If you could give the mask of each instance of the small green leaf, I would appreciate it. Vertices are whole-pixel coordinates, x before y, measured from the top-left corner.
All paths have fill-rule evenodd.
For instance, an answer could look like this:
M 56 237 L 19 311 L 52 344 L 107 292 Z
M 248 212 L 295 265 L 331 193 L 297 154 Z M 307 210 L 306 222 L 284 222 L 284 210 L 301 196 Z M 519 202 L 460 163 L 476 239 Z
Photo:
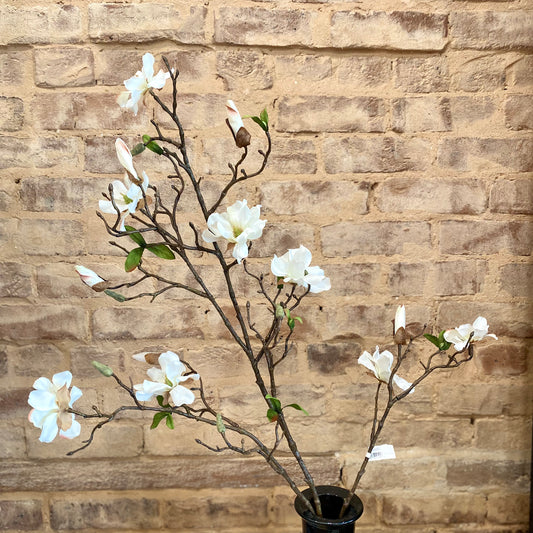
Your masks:
M 437 347 L 439 348 L 440 342 L 438 338 L 430 334 L 424 334 L 423 336 L 429 341 Z
M 284 278 L 282 277 L 277 277 L 277 288 L 279 289 L 283 289 L 284 286 L 283 281 Z
M 252 116 L 251 119 L 255 122 L 266 132 L 268 131 L 268 124 L 264 122 L 261 118 L 256 116 Z
M 146 148 L 159 155 L 162 155 L 164 152 L 162 148 L 154 141 L 151 141 L 146 144 Z
M 146 134 L 142 136 L 142 140 L 144 144 L 146 144 L 150 142 L 151 141 L 151 137 L 148 135 Z
M 269 422 L 273 422 L 277 420 L 279 415 L 279 413 L 273 409 L 269 408 L 267 411 L 267 417 L 269 421 Z
M 264 397 L 268 400 L 270 400 L 274 410 L 278 413 L 281 413 L 282 407 L 281 409 L 281 404 L 280 400 L 274 397 L 269 394 L 268 394 Z
M 107 289 L 103 292 L 107 295 L 119 302 L 123 302 L 126 301 L 126 297 L 120 294 L 115 292 L 108 289 Z
M 444 339 L 444 336 L 445 330 L 444 330 L 440 332 L 439 337 L 436 337 L 432 335 L 428 334 L 424 334 L 424 337 L 437 347 L 440 351 L 445 351 L 449 349 L 451 345 L 451 343 L 450 343 Z
M 269 119 L 266 107 L 260 114 L 260 118 L 263 123 L 267 125 L 268 125 L 268 121 Z
M 108 366 L 104 364 L 97 361 L 92 361 L 92 365 L 103 375 L 106 377 L 109 377 L 113 375 L 113 373 L 112 369 Z
M 145 150 L 145 146 L 144 143 L 140 143 L 136 145 L 135 145 L 131 151 L 131 155 L 134 156 L 135 156 L 141 153 Z
M 295 322 L 294 318 L 290 317 L 287 321 L 288 325 L 292 332 L 295 326 Z
M 125 271 L 130 272 L 134 270 L 139 264 L 141 260 L 143 252 L 143 248 L 139 247 L 134 249 L 130 251 L 126 259 L 125 264 Z
M 165 418 L 167 417 L 168 413 L 166 412 L 158 412 L 154 415 L 153 420 L 150 429 L 154 429 L 158 427 L 159 423 Z
M 160 407 L 169 407 L 169 404 L 164 404 L 164 397 L 162 395 L 158 395 L 156 398 L 157 401 Z
M 305 415 L 309 416 L 309 414 L 307 411 L 297 404 L 293 403 L 286 406 L 284 407 L 291 407 L 297 410 L 298 410 L 302 411 Z
M 175 259 L 175 254 L 166 245 L 162 244 L 155 245 L 147 245 L 146 248 L 155 255 L 161 258 L 169 260 Z
M 226 428 L 223 421 L 222 416 L 220 413 L 217 413 L 216 418 L 216 423 L 217 431 L 222 434 L 223 434 L 226 432 Z
M 294 320 L 296 320 L 302 324 L 303 324 L 303 321 L 301 317 L 293 317 Z
M 169 413 L 167 413 L 167 415 L 166 424 L 169 429 L 174 429 L 174 422 L 171 414 Z
M 144 238 L 141 233 L 136 231 L 136 228 L 126 225 L 125 227 L 126 231 L 131 232 L 137 232 L 129 234 L 129 237 L 137 244 L 142 247 L 146 245 L 146 242 Z

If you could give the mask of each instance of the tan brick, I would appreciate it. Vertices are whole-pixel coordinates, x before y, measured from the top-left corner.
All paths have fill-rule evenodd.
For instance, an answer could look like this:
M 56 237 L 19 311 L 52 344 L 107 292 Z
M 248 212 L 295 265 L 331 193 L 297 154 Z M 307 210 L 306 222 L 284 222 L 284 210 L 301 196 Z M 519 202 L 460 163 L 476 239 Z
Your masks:
M 270 211 L 278 215 L 317 215 L 324 214 L 324 206 L 338 206 L 333 214 L 337 218 L 343 214 L 349 218 L 353 217 L 358 214 L 365 214 L 367 210 L 368 189 L 364 184 L 345 181 L 335 182 L 319 182 L 311 181 L 301 182 L 287 181 L 279 182 L 272 181 L 261 184 L 261 202 L 266 217 Z
M 303 10 L 290 9 L 268 9 L 256 7 L 222 7 L 215 16 L 215 30 L 214 39 L 216 43 L 223 43 L 253 45 L 280 46 L 293 45 L 313 45 L 311 31 L 311 14 Z
M 50 519 L 52 527 L 57 530 L 67 529 L 74 530 L 90 528 L 107 529 L 122 529 L 132 527 L 150 528 L 159 525 L 159 502 L 155 499 L 111 498 L 99 499 L 93 496 L 89 502 L 77 501 L 72 498 L 65 500 L 54 499 L 50 504 Z
M 428 271 L 427 265 L 422 263 L 399 263 L 391 265 L 388 280 L 388 285 L 393 296 L 420 296 L 424 294 L 424 288 Z
M 522 419 L 492 420 L 479 420 L 475 421 L 476 435 L 475 443 L 477 448 L 481 449 L 500 450 L 531 450 L 531 420 L 526 420 Z
M 449 89 L 449 78 L 447 62 L 445 57 L 439 56 L 433 56 L 425 58 L 398 58 L 394 64 L 394 86 L 407 92 L 421 93 L 444 92 Z
M 27 344 L 21 347 L 16 350 L 16 355 L 13 359 L 12 367 L 16 375 L 34 377 L 48 374 L 51 369 L 68 368 L 68 364 L 67 357 L 55 344 Z M 28 361 L 31 361 L 31 365 L 28 365 Z
M 0 97 L 0 128 L 4 131 L 8 131 L 10 132 L 22 129 L 24 122 L 24 108 L 22 99 L 14 97 Z
M 272 88 L 273 82 L 273 78 L 272 73 L 265 60 L 265 55 L 257 52 L 240 50 L 238 51 L 230 51 L 218 52 L 216 58 L 216 66 L 217 74 L 223 81 L 225 89 L 231 91 L 237 91 L 262 90 Z
M 80 345 L 72 347 L 70 351 L 71 369 L 74 375 L 78 378 L 95 378 L 100 377 L 99 372 L 90 364 L 94 360 L 99 361 L 111 367 L 117 374 L 125 371 L 125 358 L 124 349 L 115 347 L 93 346 Z
M 477 349 L 477 355 L 475 361 L 476 365 L 485 373 L 489 375 L 502 376 L 509 376 L 525 374 L 527 372 L 529 356 L 531 349 L 527 345 L 504 343 L 500 342 L 497 344 L 485 346 L 480 345 Z
M 314 235 L 312 225 L 305 223 L 269 223 L 264 229 L 260 245 L 254 246 L 250 253 L 250 257 L 266 257 L 271 258 L 275 253 L 279 256 L 284 254 L 288 249 L 297 248 L 302 244 L 317 255 L 314 245 Z
M 43 516 L 42 501 L 34 499 L 28 499 L 24 500 L 0 500 L 0 528 L 3 530 L 37 530 L 41 528 L 43 524 Z
M 533 170 L 533 140 L 516 138 L 511 139 L 495 138 L 456 138 L 442 140 L 439 145 L 438 156 L 438 163 L 441 167 L 461 171 L 474 171 L 493 170 L 500 171 L 504 169 L 508 171 L 527 172 Z
M 506 486 L 506 488 L 524 488 L 528 487 L 529 465 L 526 461 L 512 460 L 476 459 L 453 459 L 447 462 L 447 470 L 446 481 L 450 487 L 465 487 Z
M 448 98 L 442 98 L 431 96 L 404 98 L 394 100 L 392 104 L 393 114 L 393 122 L 392 129 L 397 132 L 404 133 L 408 133 L 430 131 L 451 131 L 452 127 L 452 118 L 450 108 L 450 102 Z
M 500 273 L 500 287 L 509 294 L 514 297 L 527 297 L 529 294 L 531 289 L 529 283 L 533 274 L 533 264 L 527 263 L 510 263 L 500 267 L 499 271 Z
M 533 184 L 530 179 L 518 180 L 507 180 L 503 179 L 497 181 L 492 188 L 490 196 L 490 207 L 491 211 L 501 213 L 524 214 L 533 214 Z
M 351 137 L 349 138 L 326 138 L 323 143 L 324 148 L 325 168 L 327 173 L 334 174 L 340 173 L 379 172 L 398 172 L 408 170 L 426 170 L 430 164 L 431 146 L 427 140 L 416 138 L 398 139 L 391 137 L 371 138 L 373 139 Z
M 512 130 L 516 130 L 533 129 L 533 96 L 527 95 L 512 95 L 507 98 L 505 102 L 505 118 L 507 127 Z
M 131 4 L 93 3 L 88 6 L 89 26 L 89 37 L 97 42 L 109 42 L 113 41 L 128 42 L 145 42 L 166 39 L 181 43 L 192 43 L 201 44 L 205 43 L 205 22 L 207 11 L 204 6 L 188 6 L 184 4 L 178 8 L 173 4 Z M 131 76 L 135 73 L 137 69 L 132 69 Z M 138 21 L 142 21 L 141 26 Z
M 514 493 L 493 493 L 488 495 L 487 504 L 488 513 L 487 518 L 492 522 L 499 524 L 508 524 L 527 523 L 529 518 L 529 508 L 530 496 L 524 492 L 518 492 Z
M 26 444 L 24 432 L 24 428 L 14 426 L 9 421 L 5 424 L 0 425 L 0 430 L 2 433 L 2 446 L 0 449 L 0 459 L 21 459 L 26 457 Z M 0 514 L 5 510 L 2 507 L 2 502 L 0 502 Z M 2 518 L 0 518 L 0 527 L 2 527 Z
M 506 82 L 513 87 L 530 87 L 533 83 L 533 56 L 524 56 L 507 68 L 506 73 Z
M 88 48 L 66 47 L 58 48 L 39 48 L 34 51 L 35 73 L 35 82 L 37 86 L 44 87 L 69 87 L 90 86 L 95 84 L 94 73 L 94 62 L 92 51 Z
M 385 496 L 383 500 L 383 516 L 385 523 L 390 525 L 411 524 L 458 524 L 483 522 L 486 514 L 486 500 L 483 495 L 466 493 L 450 495 L 442 493 L 437 496 L 413 493 L 406 495 Z
M 331 291 L 332 297 L 339 296 L 351 296 L 355 294 L 373 294 L 377 283 L 378 283 L 381 270 L 381 265 L 374 263 L 353 263 L 338 265 L 329 263 L 326 265 L 322 265 L 325 270 L 326 275 L 331 279 Z
M 440 305 L 438 322 L 443 328 L 456 327 L 463 323 L 472 323 L 475 318 L 480 315 L 484 316 L 488 321 L 492 333 L 514 337 L 530 337 L 533 329 L 530 319 L 530 309 L 528 305 L 524 304 L 492 303 L 483 302 L 483 304 L 470 302 L 463 302 L 459 305 L 454 302 L 445 302 Z
M 61 339 L 83 339 L 87 334 L 86 312 L 78 307 L 63 305 L 17 305 L 0 307 L 0 332 L 3 337 L 10 340 Z
M 203 446 L 198 444 L 195 439 L 199 439 L 206 444 L 213 446 L 223 446 L 223 441 L 215 428 L 204 424 L 200 425 L 193 422 L 185 420 L 180 417 L 174 417 L 175 428 L 171 430 L 166 426 L 164 422 L 154 429 L 150 429 L 150 422 L 146 422 L 143 427 L 144 435 L 144 447 L 147 453 L 153 456 L 173 456 L 180 455 L 211 456 L 213 452 Z
M 440 237 L 440 243 L 441 253 L 457 254 L 497 254 L 503 250 L 516 255 L 529 255 L 531 243 L 530 241 L 531 227 L 529 223 L 520 221 L 465 221 L 446 221 L 441 224 Z
M 389 58 L 373 56 L 363 56 L 351 55 L 348 57 L 342 57 L 338 58 L 337 70 L 338 80 L 343 86 L 356 86 L 359 88 L 383 88 L 390 85 L 392 80 L 391 61 Z
M 493 49 L 526 48 L 530 46 L 533 38 L 533 11 L 495 11 L 461 12 L 450 13 L 450 35 L 453 48 Z
M 404 253 L 411 245 L 429 248 L 430 244 L 430 229 L 429 224 L 422 222 L 376 222 L 360 223 L 342 222 L 323 227 L 321 231 L 321 238 L 323 254 L 328 257 L 347 257 L 366 254 L 377 255 L 391 255 Z
M 281 99 L 279 103 L 278 113 L 279 117 L 276 129 L 283 132 L 348 132 L 352 131 L 365 132 L 383 132 L 385 127 L 384 122 L 384 115 L 388 111 L 383 99 L 371 97 L 358 97 L 354 98 L 317 96 L 304 96 L 297 97 L 289 96 Z
M 31 296 L 33 292 L 32 287 L 32 278 L 33 270 L 31 266 L 26 264 L 11 262 L 2 262 L 0 265 L 0 270 L 1 274 L 0 279 L 0 297 L 14 297 L 23 298 Z
M 6 346 L 0 346 L 0 377 L 4 377 L 7 376 L 8 368 L 8 351 Z
M 19 224 L 19 229 L 17 233 L 16 238 L 20 250 L 29 255 L 56 255 L 67 256 L 82 255 L 84 246 L 84 233 L 82 225 L 78 221 L 64 220 L 52 220 L 22 219 Z
M 476 294 L 482 291 L 485 284 L 485 277 L 487 273 L 487 262 L 481 260 L 467 261 L 449 261 L 437 262 L 435 265 L 435 288 L 436 294 L 444 296 L 466 294 Z
M 398 448 L 410 448 L 417 447 L 432 448 L 449 447 L 454 448 L 467 447 L 471 445 L 474 430 L 469 420 L 463 419 L 453 419 L 451 420 L 439 420 L 435 421 L 419 420 L 413 420 L 389 421 L 385 430 L 388 439 Z
M 19 86 L 23 84 L 26 65 L 29 61 L 29 55 L 27 52 L 17 51 L 4 51 L 0 56 L 0 86 Z
M 321 55 L 302 54 L 294 56 L 281 56 L 276 58 L 276 73 L 279 78 L 288 80 L 288 86 L 298 91 L 306 92 L 311 88 L 315 87 L 326 79 L 326 83 L 330 83 L 333 74 L 332 61 L 330 57 L 325 57 Z
M 433 13 L 429 14 L 419 12 L 399 11 L 389 13 L 372 11 L 366 14 L 354 11 L 338 11 L 333 14 L 331 22 L 331 44 L 336 47 L 349 48 L 378 48 L 404 50 L 442 50 L 446 44 L 447 22 L 447 16 Z
M 0 27 L 1 40 L 0 44 L 37 44 L 78 42 L 81 38 L 82 32 L 81 10 L 73 5 L 50 5 L 46 6 L 18 7 L 5 5 L 0 8 L 0 19 L 2 23 Z
M 472 133 L 485 134 L 488 128 L 495 130 L 495 123 L 500 122 L 499 109 L 499 101 L 489 96 L 483 97 L 477 96 L 462 96 L 450 98 L 450 110 L 453 124 L 455 128 L 465 133 L 470 132 Z
M 439 213 L 478 214 L 485 211 L 487 203 L 487 186 L 483 181 L 474 179 L 461 179 L 456 180 L 400 177 L 388 179 L 381 184 L 377 190 L 377 204 L 380 210 L 386 212 L 404 212 L 415 211 Z
M 315 371 L 325 375 L 332 374 L 343 374 L 346 366 L 352 365 L 357 357 L 362 353 L 362 349 L 360 345 L 356 343 L 349 343 L 339 342 L 337 343 L 332 343 L 312 344 L 307 346 L 307 358 L 309 367 L 311 371 Z

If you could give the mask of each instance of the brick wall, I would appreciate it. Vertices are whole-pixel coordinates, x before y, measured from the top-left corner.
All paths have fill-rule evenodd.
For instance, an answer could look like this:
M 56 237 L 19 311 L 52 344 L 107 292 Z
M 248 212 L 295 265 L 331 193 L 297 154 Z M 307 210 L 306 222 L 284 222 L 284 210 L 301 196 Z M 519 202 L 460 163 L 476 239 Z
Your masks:
M 326 484 L 352 479 L 366 446 L 374 384 L 355 363 L 360 350 L 389 342 L 387 324 L 398 302 L 407 304 L 409 317 L 445 328 L 485 315 L 500 341 L 479 346 L 474 363 L 429 381 L 396 411 L 382 440 L 395 445 L 398 459 L 371 464 L 360 490 L 366 506 L 360 532 L 517 532 L 527 530 L 531 435 L 530 294 L 532 127 L 533 6 L 523 1 L 451 1 L 416 2 L 311 0 L 110 2 L 5 0 L 0 7 L 0 242 L 3 251 L 0 267 L 0 531 L 98 531 L 298 532 L 290 491 L 257 459 L 214 455 L 194 443 L 194 436 L 216 443 L 216 435 L 194 424 L 149 431 L 149 417 L 125 417 L 98 434 L 93 446 L 71 459 L 64 456 L 73 442 L 38 443 L 38 431 L 27 423 L 27 395 L 35 378 L 70 368 L 85 394 L 79 405 L 108 408 L 126 400 L 88 365 L 92 358 L 107 362 L 120 374 L 143 378 L 129 356 L 145 349 L 169 348 L 185 355 L 202 374 L 217 405 L 263 433 L 264 410 L 254 396 L 250 371 L 205 303 L 176 292 L 157 301 L 120 304 L 95 295 L 80 283 L 72 267 L 79 262 L 110 278 L 121 274 L 122 262 L 95 214 L 99 195 L 120 172 L 112 143 L 118 133 L 131 143 L 148 130 L 149 111 L 127 115 L 114 102 L 122 81 L 138 70 L 143 52 L 165 55 L 181 70 L 182 115 L 197 170 L 214 189 L 226 180 L 227 159 L 236 155 L 224 123 L 224 100 L 233 97 L 243 114 L 257 113 L 266 105 L 271 118 L 274 153 L 266 173 L 236 193 L 262 205 L 269 224 L 262 242 L 254 247 L 254 264 L 268 265 L 270 255 L 304 242 L 332 280 L 333 290 L 307 299 L 294 353 L 281 372 L 281 395 L 306 407 L 311 417 L 290 416 L 315 479 Z M 166 170 L 154 154 L 141 156 L 152 181 L 163 181 Z

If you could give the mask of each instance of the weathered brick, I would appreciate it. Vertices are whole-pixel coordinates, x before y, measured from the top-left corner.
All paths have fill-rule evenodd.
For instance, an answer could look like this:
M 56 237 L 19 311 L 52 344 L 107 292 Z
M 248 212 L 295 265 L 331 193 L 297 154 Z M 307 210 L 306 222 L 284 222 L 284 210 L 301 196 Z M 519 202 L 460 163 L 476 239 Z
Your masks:
M 90 528 L 105 529 L 150 528 L 159 525 L 159 505 L 158 500 L 145 498 L 140 499 L 128 498 L 107 498 L 99 501 L 97 497 L 92 496 L 90 501 L 76 501 L 71 498 L 67 500 L 53 500 L 50 505 L 50 519 L 52 527 L 56 530 L 74 530 Z
M 419 247 L 430 248 L 430 225 L 423 222 L 378 222 L 360 223 L 342 222 L 323 227 L 321 231 L 321 238 L 323 254 L 328 257 L 334 257 L 338 256 L 345 257 L 368 254 L 377 255 L 391 255 L 404 253 L 410 247 Z
M 503 486 L 507 488 L 526 488 L 529 484 L 529 471 L 530 465 L 525 461 L 485 459 L 453 459 L 447 462 L 447 470 L 446 481 L 450 487 L 464 487 Z
M 238 51 L 226 51 L 217 53 L 216 62 L 217 75 L 223 80 L 225 89 L 230 91 L 257 90 L 270 89 L 273 84 L 273 78 L 272 73 L 265 60 L 265 55 L 257 52 L 240 50 Z
M 528 55 L 511 64 L 506 71 L 506 81 L 510 86 L 517 87 L 530 87 L 533 83 L 533 57 Z
M 343 374 L 346 367 L 352 365 L 357 358 L 362 352 L 361 344 L 353 343 L 338 342 L 334 343 L 311 344 L 307 348 L 307 358 L 309 367 L 311 371 L 315 371 L 325 375 L 334 374 Z
M 0 448 L 0 459 L 23 459 L 26 455 L 26 444 L 24 432 L 24 428 L 15 426 L 9 420 L 4 424 L 0 425 L 0 430 L 2 433 L 2 445 Z M 0 515 L 5 511 L 2 507 L 2 502 L 0 502 Z M 0 529 L 3 529 L 1 515 L 0 517 Z
M 504 250 L 517 255 L 529 255 L 531 250 L 531 226 L 528 222 L 516 221 L 476 221 L 464 220 L 462 221 L 448 221 L 442 222 L 440 230 L 440 244 L 441 252 L 457 255 L 472 254 L 496 254 Z
M 331 279 L 331 292 L 332 296 L 351 296 L 355 294 L 373 294 L 376 284 L 379 280 L 381 269 L 381 265 L 374 263 L 351 263 L 341 265 L 331 264 L 323 265 L 326 275 Z
M 79 222 L 70 220 L 54 220 L 22 219 L 19 224 L 19 228 L 16 238 L 19 248 L 25 253 L 29 255 L 56 255 L 67 256 L 82 255 L 84 246 L 84 233 L 82 225 Z
M 507 98 L 505 102 L 505 119 L 507 127 L 512 130 L 516 130 L 533 129 L 533 96 L 527 95 L 512 95 Z
M 401 212 L 415 211 L 439 213 L 476 214 L 484 212 L 487 204 L 487 186 L 483 181 L 474 179 L 461 179 L 455 180 L 441 179 L 437 180 L 424 178 L 394 177 L 383 182 L 377 190 L 377 204 L 380 210 L 386 212 Z
M 438 163 L 441 167 L 461 171 L 481 171 L 486 170 L 527 172 L 533 170 L 533 142 L 529 139 L 511 138 L 448 138 L 440 141 L 438 152 Z
M 486 261 L 478 260 L 470 261 L 449 261 L 437 262 L 435 265 L 435 294 L 445 296 L 467 294 L 476 294 L 482 291 L 485 284 L 485 278 L 487 271 L 487 265 Z
M 207 11 L 204 6 L 188 6 L 184 4 L 179 9 L 173 4 L 133 4 L 93 3 L 88 6 L 89 24 L 89 37 L 98 42 L 110 42 L 114 41 L 127 42 L 147 42 L 166 39 L 181 43 L 190 43 L 203 44 L 205 40 L 205 22 Z M 136 72 L 133 68 L 130 77 Z M 142 20 L 142 26 L 138 22 Z
M 520 10 L 522 11 L 495 11 L 461 12 L 450 13 L 450 35 L 452 44 L 454 48 L 495 49 L 526 48 L 531 46 L 533 39 L 533 11 Z
M 94 359 L 110 366 L 116 373 L 125 371 L 125 356 L 123 348 L 107 347 L 99 347 L 82 345 L 80 346 L 75 346 L 70 350 L 71 368 L 73 374 L 80 378 L 94 378 L 99 375 L 91 363 Z
M 421 58 L 398 58 L 394 64 L 394 86 L 406 92 L 422 93 L 441 92 L 449 91 L 449 78 L 447 62 L 445 57 L 439 56 L 432 56 Z
M 356 86 L 359 88 L 383 88 L 390 85 L 392 78 L 391 61 L 389 58 L 373 56 L 351 56 L 338 58 L 337 71 L 338 81 L 344 86 Z
M 476 447 L 482 450 L 530 450 L 532 430 L 530 420 L 520 419 L 492 420 L 484 419 L 475 421 L 476 437 L 475 441 Z
M 0 54 L 0 86 L 19 86 L 23 84 L 24 80 L 24 75 L 27 63 L 29 63 L 29 55 L 27 52 L 17 51 L 5 51 Z
M 510 263 L 500 267 L 499 272 L 499 282 L 501 289 L 505 291 L 513 297 L 527 297 L 531 289 L 529 284 L 533 273 L 533 264 L 529 263 Z
M 265 215 L 272 212 L 278 215 L 312 214 L 317 215 L 324 213 L 324 205 L 337 206 L 335 212 L 330 214 L 338 217 L 345 213 L 349 217 L 367 212 L 368 191 L 365 184 L 343 181 L 338 182 L 294 181 L 271 181 L 261 184 L 261 204 L 264 209 Z
M 17 349 L 13 358 L 12 367 L 16 375 L 33 377 L 37 376 L 46 375 L 53 369 L 68 368 L 68 361 L 66 356 L 58 347 L 53 344 L 27 344 Z M 32 365 L 27 365 L 30 360 Z
M 449 99 L 431 96 L 425 96 L 423 97 L 414 97 L 397 99 L 392 102 L 393 117 L 392 129 L 397 132 L 404 133 L 408 133 L 430 131 L 451 131 L 452 127 L 452 119 Z
M 78 307 L 63 305 L 17 305 L 0 307 L 0 334 L 6 339 L 12 340 L 59 339 L 83 339 L 87 334 L 86 312 Z
M 418 493 L 403 495 L 385 496 L 383 500 L 383 516 L 385 523 L 390 525 L 411 524 L 452 524 L 479 523 L 483 522 L 486 514 L 486 498 L 480 494 L 471 494 L 465 493 L 450 495 L 444 493 L 437 495 L 422 495 Z
M 311 31 L 311 14 L 303 10 L 287 9 L 269 9 L 253 7 L 221 7 L 215 18 L 215 31 L 214 38 L 217 43 L 276 46 L 297 45 L 313 45 Z
M 25 531 L 40 530 L 43 524 L 43 518 L 42 501 L 33 499 L 25 500 L 0 500 L 0 529 L 5 530 L 20 530 Z
M 325 165 L 326 172 L 332 174 L 342 173 L 387 172 L 397 172 L 409 170 L 426 170 L 430 164 L 431 156 L 431 145 L 427 140 L 418 138 L 397 139 L 389 136 L 377 138 L 327 138 L 323 141 Z
M 484 135 L 489 128 L 496 131 L 495 124 L 501 121 L 499 114 L 500 101 L 490 96 L 477 96 L 462 96 L 450 98 L 450 111 L 454 128 L 458 129 L 462 132 L 467 133 Z
M 525 304 L 514 304 L 485 302 L 481 304 L 478 302 L 463 302 L 459 305 L 455 302 L 443 302 L 439 309 L 438 322 L 443 328 L 456 327 L 463 323 L 472 323 L 475 318 L 480 315 L 484 316 L 488 321 L 491 332 L 497 335 L 502 335 L 514 337 L 525 338 L 532 336 L 533 328 L 530 319 L 530 307 Z
M 33 270 L 31 266 L 23 263 L 7 262 L 2 262 L 0 265 L 0 270 L 1 274 L 0 279 L 0 297 L 14 297 L 23 298 L 31 296 L 33 292 L 32 287 L 32 276 Z
M 34 6 L 28 7 L 24 6 L 18 7 L 5 5 L 0 8 L 0 36 L 0 44 L 33 44 L 66 43 L 76 42 L 81 39 L 82 31 L 81 10 L 75 5 L 62 5 Z
M 498 181 L 493 185 L 490 196 L 490 207 L 491 211 L 501 213 L 524 214 L 533 214 L 533 184 L 530 179 L 516 180 L 507 180 L 503 179 Z
M 302 244 L 313 251 L 314 235 L 313 228 L 310 224 L 304 223 L 270 223 L 264 228 L 260 246 L 254 246 L 251 251 L 250 257 L 272 257 L 275 253 L 279 256 L 284 254 L 288 249 L 297 248 Z
M 388 280 L 388 284 L 392 295 L 397 296 L 420 296 L 424 294 L 424 290 L 428 269 L 427 265 L 423 263 L 398 263 L 391 265 Z
M 22 99 L 14 97 L 0 97 L 0 128 L 4 131 L 8 131 L 10 132 L 22 129 L 24 122 L 24 108 Z
M 35 82 L 37 86 L 44 87 L 69 87 L 90 86 L 95 84 L 94 73 L 94 61 L 92 51 L 88 48 L 66 47 L 58 48 L 39 48 L 34 51 L 35 71 Z
M 384 116 L 387 110 L 384 100 L 379 98 L 371 97 L 358 97 L 354 98 L 315 96 L 289 96 L 281 99 L 279 103 L 277 130 L 284 132 L 383 132 L 385 127 L 384 122 Z
M 330 57 L 325 57 L 321 55 L 302 54 L 295 56 L 281 56 L 276 58 L 276 73 L 278 77 L 289 80 L 292 87 L 299 92 L 308 92 L 309 89 L 313 90 L 321 82 L 330 83 L 333 75 L 332 61 Z
M 492 522 L 499 524 L 508 524 L 527 523 L 529 518 L 529 510 L 530 496 L 525 492 L 516 492 L 514 493 L 492 493 L 488 495 L 487 502 L 487 518 Z
M 0 346 L 0 377 L 4 377 L 7 376 L 8 368 L 8 352 L 5 346 Z
M 527 373 L 530 349 L 523 345 L 498 342 L 497 344 L 484 346 L 480 345 L 477 349 L 477 355 L 475 361 L 477 366 L 481 368 L 487 375 L 505 376 L 521 375 Z
M 442 14 L 401 11 L 387 13 L 383 12 L 375 12 L 363 13 L 355 11 L 339 11 L 333 14 L 331 22 L 331 44 L 336 47 L 347 48 L 369 48 L 411 50 L 442 50 L 447 43 L 447 16 Z

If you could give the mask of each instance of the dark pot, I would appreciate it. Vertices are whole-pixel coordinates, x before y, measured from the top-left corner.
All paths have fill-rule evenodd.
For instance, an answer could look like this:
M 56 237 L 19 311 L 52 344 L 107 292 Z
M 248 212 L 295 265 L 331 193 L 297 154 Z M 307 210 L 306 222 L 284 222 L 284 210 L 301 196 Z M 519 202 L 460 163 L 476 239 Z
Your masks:
M 355 494 L 351 499 L 349 507 L 342 519 L 338 518 L 344 499 L 349 493 L 349 491 L 340 487 L 324 485 L 316 487 L 321 502 L 323 518 L 320 518 L 310 512 L 300 499 L 297 497 L 294 503 L 295 509 L 302 518 L 302 533 L 354 533 L 355 523 L 363 513 L 363 503 Z M 303 491 L 303 495 L 313 504 L 312 492 L 309 488 Z

